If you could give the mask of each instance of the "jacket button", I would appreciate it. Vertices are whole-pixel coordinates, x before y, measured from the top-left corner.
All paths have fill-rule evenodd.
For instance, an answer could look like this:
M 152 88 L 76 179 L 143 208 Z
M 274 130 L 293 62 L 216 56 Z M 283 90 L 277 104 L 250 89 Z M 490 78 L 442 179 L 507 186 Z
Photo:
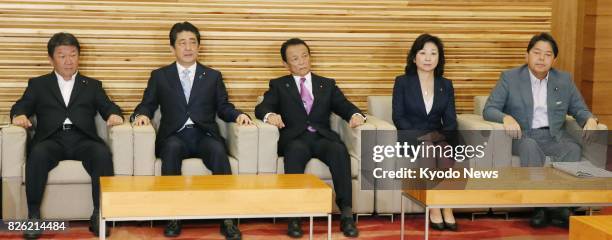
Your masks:
M 187 114 L 187 116 L 190 116 L 190 111 L 188 111 Z

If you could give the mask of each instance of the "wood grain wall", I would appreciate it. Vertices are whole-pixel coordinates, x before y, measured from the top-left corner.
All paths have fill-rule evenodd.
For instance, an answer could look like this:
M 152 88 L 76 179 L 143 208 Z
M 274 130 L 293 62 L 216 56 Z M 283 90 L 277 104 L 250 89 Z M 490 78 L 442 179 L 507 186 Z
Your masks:
M 173 61 L 168 40 L 168 30 L 175 22 L 188 20 L 199 27 L 203 35 L 200 62 L 222 71 L 232 100 L 241 110 L 252 112 L 256 98 L 266 90 L 269 79 L 287 74 L 281 63 L 279 48 L 283 41 L 292 37 L 299 37 L 311 44 L 314 72 L 336 79 L 346 95 L 365 111 L 367 95 L 390 95 L 395 76 L 403 73 L 406 53 L 415 37 L 425 32 L 437 35 L 443 39 L 447 56 L 446 77 L 452 79 L 456 90 L 456 99 L 459 112 L 471 112 L 473 96 L 487 94 L 497 81 L 501 71 L 524 63 L 524 54 L 528 39 L 536 32 L 551 31 L 551 0 L 408 0 L 317 0 L 295 1 L 276 0 L 146 1 L 109 1 L 9 0 L 0 2 L 0 114 L 6 115 L 13 103 L 23 92 L 28 78 L 51 72 L 46 53 L 46 43 L 52 34 L 61 31 L 71 32 L 78 37 L 82 45 L 81 70 L 83 74 L 102 80 L 108 94 L 127 112 L 131 112 L 142 96 L 150 71 Z M 603 29 L 602 36 L 609 35 L 612 24 L 597 26 Z M 609 67 L 597 71 L 597 76 L 612 74 Z M 611 60 L 611 54 L 602 54 L 597 61 Z M 601 17 L 603 22 L 612 19 L 609 15 Z M 607 42 L 598 42 L 596 46 L 605 47 Z M 601 82 L 609 91 L 612 84 Z

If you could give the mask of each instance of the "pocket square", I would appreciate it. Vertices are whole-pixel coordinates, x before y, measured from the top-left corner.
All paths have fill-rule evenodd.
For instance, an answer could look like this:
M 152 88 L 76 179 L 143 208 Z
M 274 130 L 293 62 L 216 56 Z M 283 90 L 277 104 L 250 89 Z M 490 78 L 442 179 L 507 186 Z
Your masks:
M 560 105 L 562 102 L 563 101 L 558 101 L 557 100 L 556 105 Z

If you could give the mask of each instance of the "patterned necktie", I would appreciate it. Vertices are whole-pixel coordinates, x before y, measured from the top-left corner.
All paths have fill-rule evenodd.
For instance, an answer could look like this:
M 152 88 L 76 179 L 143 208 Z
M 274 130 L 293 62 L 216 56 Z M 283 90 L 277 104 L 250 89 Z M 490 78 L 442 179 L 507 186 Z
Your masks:
M 306 87 L 305 80 L 306 82 L 306 78 L 302 77 L 301 79 L 300 77 L 300 95 L 305 108 L 308 115 L 310 113 L 313 103 L 313 98 L 310 93 Z M 315 129 L 309 125 L 307 128 L 309 132 L 314 132 L 317 130 Z
M 187 102 L 189 101 L 190 94 L 192 86 L 190 78 L 190 70 L 188 69 L 184 69 L 181 73 L 180 79 L 184 94 Z

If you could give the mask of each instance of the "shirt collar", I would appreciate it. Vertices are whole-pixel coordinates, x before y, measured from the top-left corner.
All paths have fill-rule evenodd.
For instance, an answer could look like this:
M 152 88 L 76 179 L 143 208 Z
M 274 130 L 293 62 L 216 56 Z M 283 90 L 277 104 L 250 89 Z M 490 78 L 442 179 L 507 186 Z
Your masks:
M 311 82 L 312 76 L 310 71 L 309 73 L 308 73 L 303 77 L 307 79 L 306 80 L 305 82 Z M 298 84 L 299 86 L 300 80 L 302 77 L 301 76 L 293 75 L 292 75 L 294 79 Z
M 546 77 L 542 80 L 538 79 L 532 72 L 530 69 L 528 69 L 530 78 L 532 85 L 534 84 L 543 83 L 547 83 L 550 74 L 550 70 L 547 74 Z
M 195 75 L 195 72 L 197 63 L 195 63 L 189 67 L 187 68 L 184 67 L 177 62 L 176 63 L 177 69 L 179 74 L 180 74 L 186 69 L 188 69 L 190 71 L 190 75 Z
M 54 72 L 56 76 L 58 81 L 63 82 L 61 81 L 66 81 L 59 73 L 56 72 L 58 71 L 54 71 Z M 70 83 L 70 81 L 74 81 L 76 77 L 76 76 L 78 73 L 78 71 L 76 72 L 72 75 L 70 80 L 68 80 Z

